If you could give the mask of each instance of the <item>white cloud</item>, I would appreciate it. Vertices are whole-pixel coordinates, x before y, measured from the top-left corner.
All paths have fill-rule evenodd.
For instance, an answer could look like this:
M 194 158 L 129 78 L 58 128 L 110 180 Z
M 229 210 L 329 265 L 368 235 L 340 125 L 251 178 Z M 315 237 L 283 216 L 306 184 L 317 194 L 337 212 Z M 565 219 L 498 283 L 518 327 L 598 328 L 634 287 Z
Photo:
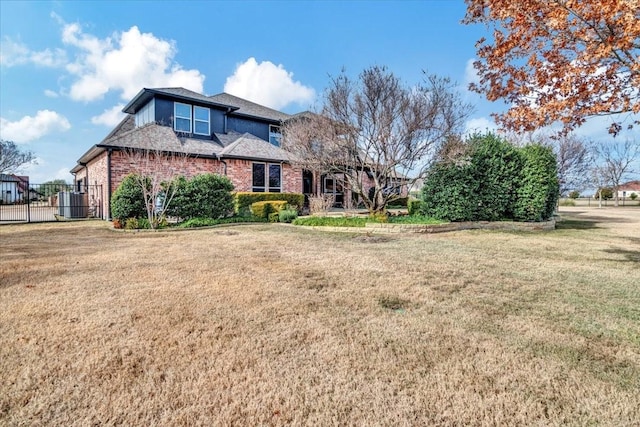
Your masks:
M 142 33 L 135 25 L 127 31 L 114 33 L 111 37 L 100 39 L 93 35 L 82 32 L 80 25 L 75 23 L 63 25 L 62 41 L 67 45 L 75 48 L 79 51 L 74 62 L 67 64 L 66 70 L 76 76 L 77 80 L 72 84 L 69 93 L 72 99 L 80 101 L 93 101 L 101 98 L 110 91 L 120 92 L 121 98 L 129 100 L 144 87 L 165 87 L 180 86 L 202 93 L 205 76 L 195 69 L 185 70 L 173 60 L 177 52 L 175 42 L 157 38 L 151 33 Z
M 238 65 L 233 75 L 227 78 L 224 88 L 225 92 L 238 96 L 275 109 L 280 109 L 292 103 L 303 104 L 311 104 L 316 96 L 313 88 L 305 86 L 298 81 L 293 81 L 293 73 L 289 72 L 281 65 L 276 65 L 269 61 L 264 61 L 258 64 L 255 58 L 251 57 L 244 62 Z
M 27 64 L 32 64 L 44 67 L 62 67 L 67 61 L 66 52 L 58 48 L 53 50 L 47 49 L 40 51 L 32 51 L 26 45 L 14 41 L 7 36 L 0 41 L 0 66 L 10 67 Z
M 113 107 L 109 109 L 104 110 L 102 114 L 95 116 L 91 118 L 91 122 L 94 124 L 107 126 L 112 127 L 116 126 L 125 116 L 125 114 L 121 112 L 124 107 L 124 103 Z
M 44 91 L 44 95 L 51 98 L 56 98 L 59 96 L 58 93 L 52 90 L 47 89 L 45 90 Z
M 498 128 L 494 121 L 485 117 L 478 118 L 474 118 L 469 120 L 465 123 L 465 128 L 464 135 L 471 135 L 478 132 L 483 133 L 488 131 L 493 132 L 497 132 Z
M 26 116 L 19 120 L 12 122 L 4 118 L 0 117 L 0 139 L 9 140 L 19 143 L 32 141 L 54 132 L 63 132 L 69 130 L 71 126 L 67 118 L 53 111 L 47 110 L 39 110 L 35 117 L 30 116 Z
M 473 65 L 476 60 L 475 58 L 472 58 L 467 61 L 465 68 L 465 76 L 464 74 L 465 87 L 472 83 L 478 84 L 480 83 L 480 79 L 476 69 L 475 69 Z

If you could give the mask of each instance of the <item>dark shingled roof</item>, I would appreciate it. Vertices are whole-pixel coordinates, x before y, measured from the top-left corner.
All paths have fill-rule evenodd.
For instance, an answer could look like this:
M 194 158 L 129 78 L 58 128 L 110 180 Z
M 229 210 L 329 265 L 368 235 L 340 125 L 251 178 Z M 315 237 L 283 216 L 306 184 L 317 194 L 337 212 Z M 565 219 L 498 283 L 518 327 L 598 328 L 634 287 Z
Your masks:
M 151 123 L 141 127 L 126 131 L 115 132 L 111 137 L 104 140 L 98 145 L 93 147 L 81 158 L 81 162 L 88 161 L 100 152 L 109 147 L 121 149 L 126 148 L 135 149 L 158 150 L 167 152 L 182 153 L 202 157 L 233 158 L 285 162 L 289 161 L 289 156 L 287 152 L 249 133 L 230 132 L 225 134 L 215 132 L 213 140 L 180 137 L 169 127 Z
M 284 121 L 291 117 L 290 115 L 261 105 L 235 96 L 227 93 L 222 93 L 208 97 L 209 100 L 226 105 L 237 107 L 238 109 L 231 114 L 237 115 L 244 115 L 252 117 L 261 118 L 273 121 Z
M 190 102 L 196 101 L 198 103 L 224 109 L 233 106 L 213 100 L 209 97 L 187 89 L 179 87 L 172 88 L 144 88 L 123 108 L 122 112 L 133 114 L 145 105 L 156 95 L 163 95 L 183 101 Z
M 275 161 L 281 161 L 285 162 L 289 160 L 288 153 L 282 149 L 271 144 L 249 133 L 240 134 L 235 132 L 231 135 L 223 135 L 226 137 L 236 138 L 230 144 L 226 145 L 220 154 L 224 158 L 238 158 L 253 159 Z
M 172 128 L 151 123 L 130 131 L 121 133 L 109 139 L 102 141 L 99 145 L 100 147 L 129 148 L 138 149 L 159 150 L 168 152 L 181 153 L 202 156 L 216 156 L 222 151 L 223 147 L 215 141 L 190 138 L 179 138 Z

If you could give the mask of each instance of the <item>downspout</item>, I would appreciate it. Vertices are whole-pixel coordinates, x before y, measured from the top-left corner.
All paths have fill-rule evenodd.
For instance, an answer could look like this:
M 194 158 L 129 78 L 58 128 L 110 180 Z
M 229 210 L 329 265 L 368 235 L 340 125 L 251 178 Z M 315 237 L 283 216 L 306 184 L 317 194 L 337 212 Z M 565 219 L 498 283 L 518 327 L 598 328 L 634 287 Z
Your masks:
M 89 177 L 89 171 L 87 165 L 87 163 L 78 163 L 82 166 L 83 166 L 86 172 L 85 176 L 85 180 L 86 182 L 84 188 L 85 186 L 85 191 L 88 187 Z M 78 188 L 79 192 L 81 192 L 82 188 Z
M 221 158 L 218 154 L 214 153 L 214 156 L 215 154 L 217 160 L 221 162 L 223 165 L 224 175 L 227 176 L 227 165 L 226 161 Z
M 111 148 L 107 150 L 107 191 L 106 216 L 106 220 L 111 220 L 111 211 L 110 207 L 111 197 L 111 158 L 112 150 Z

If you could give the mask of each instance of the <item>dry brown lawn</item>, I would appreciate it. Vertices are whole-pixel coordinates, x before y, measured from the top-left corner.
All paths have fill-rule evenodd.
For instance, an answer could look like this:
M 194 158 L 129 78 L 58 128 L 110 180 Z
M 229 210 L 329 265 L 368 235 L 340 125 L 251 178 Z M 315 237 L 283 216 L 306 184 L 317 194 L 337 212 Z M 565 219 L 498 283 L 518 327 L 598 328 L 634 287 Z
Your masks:
M 561 208 L 565 219 L 556 231 L 544 233 L 465 231 L 434 235 L 365 235 L 335 234 L 275 225 L 250 225 L 181 232 L 116 233 L 104 222 L 59 223 L 0 226 L 0 425 L 472 425 L 637 425 L 640 417 L 640 208 Z

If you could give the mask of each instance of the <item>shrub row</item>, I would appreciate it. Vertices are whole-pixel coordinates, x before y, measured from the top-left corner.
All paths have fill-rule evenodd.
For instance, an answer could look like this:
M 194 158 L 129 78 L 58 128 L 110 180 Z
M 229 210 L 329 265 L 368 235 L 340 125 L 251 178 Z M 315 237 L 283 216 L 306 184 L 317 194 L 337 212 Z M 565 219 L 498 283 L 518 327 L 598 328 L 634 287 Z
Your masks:
M 418 212 L 424 215 L 450 221 L 514 220 L 519 221 L 542 221 L 550 218 L 553 214 L 559 195 L 556 160 L 555 156 L 549 147 L 534 144 L 519 148 L 490 133 L 485 135 L 474 135 L 467 141 L 463 152 L 454 159 L 446 158 L 436 163 L 429 172 L 422 190 L 422 203 L 410 202 L 409 210 L 414 213 Z

